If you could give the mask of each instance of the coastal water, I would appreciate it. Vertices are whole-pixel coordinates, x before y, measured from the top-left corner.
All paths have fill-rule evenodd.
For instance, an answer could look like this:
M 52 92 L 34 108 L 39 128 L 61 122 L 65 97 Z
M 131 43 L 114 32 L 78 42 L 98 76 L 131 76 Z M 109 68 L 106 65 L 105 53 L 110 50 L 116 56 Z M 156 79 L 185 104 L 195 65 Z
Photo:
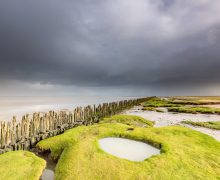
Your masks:
M 13 116 L 16 116 L 18 120 L 20 120 L 22 116 L 28 113 L 30 114 L 34 112 L 46 112 L 50 110 L 72 110 L 76 107 L 79 106 L 83 106 L 97 104 L 107 102 L 117 101 L 126 99 L 135 98 L 133 97 L 114 97 L 106 96 L 108 97 L 99 96 L 101 97 L 93 96 L 73 96 L 45 97 L 27 96 L 29 97 L 24 96 L 22 97 L 0 97 L 0 121 L 7 121 L 11 120 Z

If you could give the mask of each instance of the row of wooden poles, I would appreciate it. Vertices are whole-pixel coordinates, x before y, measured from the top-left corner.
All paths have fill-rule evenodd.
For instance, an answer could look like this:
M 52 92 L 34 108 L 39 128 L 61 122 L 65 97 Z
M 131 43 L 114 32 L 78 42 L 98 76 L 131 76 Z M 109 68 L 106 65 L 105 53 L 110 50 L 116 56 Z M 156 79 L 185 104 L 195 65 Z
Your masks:
M 78 107 L 71 111 L 61 111 L 57 112 L 53 111 L 50 111 L 46 113 L 33 113 L 32 117 L 27 114 L 19 121 L 16 120 L 16 117 L 13 117 L 12 121 L 6 122 L 0 122 L 0 154 L 6 152 L 14 150 L 28 150 L 34 147 L 36 143 L 43 139 L 57 135 L 62 133 L 66 130 L 80 125 L 87 125 L 97 123 L 102 118 L 111 116 L 131 107 L 139 104 L 149 98 L 138 98 L 140 99 L 123 100 L 123 101 L 108 103 L 99 104 L 98 106 L 92 105 L 94 106 Z

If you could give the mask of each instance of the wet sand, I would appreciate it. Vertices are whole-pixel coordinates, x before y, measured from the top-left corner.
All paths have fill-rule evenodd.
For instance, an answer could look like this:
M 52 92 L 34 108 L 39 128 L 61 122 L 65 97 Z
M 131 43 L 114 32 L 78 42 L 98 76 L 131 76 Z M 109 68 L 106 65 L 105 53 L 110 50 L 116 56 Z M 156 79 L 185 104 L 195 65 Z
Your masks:
M 142 111 L 141 108 L 143 107 L 135 107 L 130 110 L 124 112 L 124 114 L 141 116 L 142 117 L 146 119 L 151 120 L 155 122 L 155 127 L 160 127 L 174 125 L 179 125 L 191 128 L 193 129 L 209 135 L 216 139 L 216 140 L 220 141 L 220 130 L 214 130 L 207 128 L 200 127 L 196 127 L 189 125 L 188 125 L 181 123 L 181 121 L 190 120 L 196 122 L 215 121 L 220 121 L 220 115 L 199 114 L 176 113 L 169 112 L 165 112 L 161 113 L 162 112 L 148 111 Z

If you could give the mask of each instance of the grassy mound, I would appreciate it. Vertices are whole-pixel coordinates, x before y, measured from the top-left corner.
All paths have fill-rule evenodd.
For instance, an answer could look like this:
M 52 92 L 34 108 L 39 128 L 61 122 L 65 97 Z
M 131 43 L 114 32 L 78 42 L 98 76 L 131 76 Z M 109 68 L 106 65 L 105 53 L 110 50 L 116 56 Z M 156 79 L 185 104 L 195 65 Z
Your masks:
M 117 115 L 113 116 L 109 118 L 106 118 L 100 122 L 105 123 L 121 123 L 129 125 L 144 127 L 153 127 L 154 123 L 155 122 L 150 121 L 138 116 L 132 115 Z
M 186 121 L 182 121 L 183 123 L 188 124 L 195 126 L 205 127 L 208 128 L 213 129 L 220 130 L 220 121 L 216 121 L 206 122 L 200 122 Z
M 37 180 L 41 177 L 42 172 L 46 165 L 46 162 L 42 159 L 33 154 L 33 153 L 25 151 L 17 151 L 13 152 L 10 152 L 0 155 L 0 179 L 5 180 Z
M 55 170 L 55 176 L 57 180 L 66 179 L 81 179 L 85 180 L 102 179 L 151 179 L 156 180 L 161 179 L 165 180 L 176 179 L 204 179 L 208 180 L 220 178 L 220 143 L 209 136 L 185 127 L 174 126 L 159 128 L 148 128 L 136 127 L 131 131 L 127 130 L 132 126 L 118 123 L 102 123 L 91 126 L 83 126 L 66 131 L 64 134 L 44 140 L 38 143 L 38 148 L 42 150 L 51 150 L 51 155 L 55 158 L 59 158 L 59 160 Z M 134 162 L 118 158 L 104 152 L 99 148 L 98 139 L 106 137 L 122 137 L 139 140 L 144 142 L 148 142 L 153 145 L 161 148 L 161 154 L 150 158 L 142 162 Z

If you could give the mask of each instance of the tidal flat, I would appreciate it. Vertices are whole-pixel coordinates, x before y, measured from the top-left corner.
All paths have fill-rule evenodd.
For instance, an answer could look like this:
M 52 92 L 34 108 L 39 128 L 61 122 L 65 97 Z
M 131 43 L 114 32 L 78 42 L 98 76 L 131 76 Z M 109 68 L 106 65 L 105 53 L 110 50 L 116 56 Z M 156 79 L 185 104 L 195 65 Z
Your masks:
M 28 171 L 31 175 L 32 179 L 39 179 L 39 177 L 59 180 L 66 179 L 89 179 L 121 179 L 125 180 L 136 179 L 151 179 L 155 180 L 160 179 L 175 179 L 179 180 L 186 179 L 205 179 L 210 180 L 220 178 L 220 135 L 219 130 L 212 128 L 206 124 L 214 124 L 215 127 L 219 125 L 220 115 L 215 114 L 187 113 L 169 112 L 168 107 L 190 107 L 201 106 L 204 102 L 197 99 L 183 100 L 171 98 L 153 98 L 119 114 L 101 119 L 98 124 L 77 127 L 66 131 L 62 134 L 41 141 L 36 145 L 39 152 L 49 154 L 50 160 L 46 158 L 42 159 L 38 157 L 34 158 L 35 163 L 42 162 L 37 171 L 28 166 L 21 166 L 22 171 L 19 171 L 19 177 L 27 177 L 21 172 Z M 149 156 L 141 156 L 141 160 L 130 159 L 120 155 L 120 152 L 125 146 L 118 141 L 110 145 L 112 150 L 116 150 L 115 154 L 103 148 L 99 141 L 110 138 L 120 139 L 138 142 L 149 145 L 158 152 Z M 54 161 L 55 170 L 53 175 L 44 176 L 43 170 L 46 166 L 45 161 Z M 3 177 L 15 180 L 17 178 L 9 173 Z M 141 155 L 139 151 L 132 151 L 133 157 Z M 4 163 L 4 154 L 0 156 L 0 163 Z M 152 107 L 152 110 L 146 110 L 145 107 Z M 206 98 L 205 103 L 210 103 Z M 182 121 L 188 121 L 192 123 L 186 123 Z M 4 172 L 4 166 L 2 166 L 2 172 Z M 13 158 L 15 156 L 8 154 Z M 132 149 L 135 150 L 134 144 Z M 17 167 L 12 164 L 13 168 Z M 193 123 L 198 125 L 195 127 Z M 152 149 L 149 149 L 149 154 Z
M 58 160 L 55 172 L 55 178 L 58 179 L 136 179 L 134 178 L 143 179 L 170 179 L 214 179 L 220 177 L 220 161 L 219 157 L 220 147 L 220 143 L 213 138 L 200 132 L 179 126 L 170 126 L 157 128 L 151 127 L 139 127 L 133 124 L 128 125 L 120 123 L 103 123 L 86 127 L 79 127 L 68 131 L 61 135 L 38 142 L 38 148 L 45 151 L 50 150 L 53 157 Z M 98 140 L 106 137 L 120 137 L 139 141 L 146 142 L 158 148 L 160 148 L 161 154 L 153 156 L 141 162 L 135 162 L 113 156 L 103 151 L 98 144 Z

